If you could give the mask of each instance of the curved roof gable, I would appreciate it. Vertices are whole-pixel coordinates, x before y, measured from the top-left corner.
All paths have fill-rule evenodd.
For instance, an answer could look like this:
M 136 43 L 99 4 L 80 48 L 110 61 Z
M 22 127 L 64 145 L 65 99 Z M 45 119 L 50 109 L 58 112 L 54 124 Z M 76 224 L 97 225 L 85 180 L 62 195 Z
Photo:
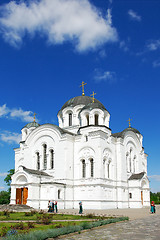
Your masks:
M 125 129 L 121 132 L 115 133 L 111 135 L 114 137 L 119 138 L 121 138 L 119 137 L 124 138 L 125 133 L 128 131 L 132 131 L 133 132 L 141 135 L 141 134 L 137 129 L 130 127 L 129 127 Z

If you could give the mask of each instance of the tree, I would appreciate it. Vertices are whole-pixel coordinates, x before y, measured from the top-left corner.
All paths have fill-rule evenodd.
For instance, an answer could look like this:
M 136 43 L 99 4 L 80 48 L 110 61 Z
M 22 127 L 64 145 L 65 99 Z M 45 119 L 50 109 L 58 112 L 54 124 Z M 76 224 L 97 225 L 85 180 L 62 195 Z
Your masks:
M 5 179 L 4 180 L 6 183 L 8 187 L 9 185 L 9 190 L 7 191 L 11 192 L 11 186 L 10 188 L 11 180 L 11 176 L 14 174 L 15 170 L 16 169 L 10 169 L 8 172 L 8 173 Z
M 154 193 L 150 192 L 150 200 L 155 202 L 155 204 L 160 204 L 160 192 Z
M 10 169 L 8 172 L 8 173 L 5 179 L 4 180 L 9 187 L 8 191 L 1 191 L 0 194 L 0 204 L 9 204 L 10 202 L 11 186 L 10 188 L 11 181 L 11 177 L 14 173 L 15 171 L 14 169 Z
M 9 204 L 10 200 L 10 192 L 8 191 L 1 191 L 0 194 L 0 204 Z

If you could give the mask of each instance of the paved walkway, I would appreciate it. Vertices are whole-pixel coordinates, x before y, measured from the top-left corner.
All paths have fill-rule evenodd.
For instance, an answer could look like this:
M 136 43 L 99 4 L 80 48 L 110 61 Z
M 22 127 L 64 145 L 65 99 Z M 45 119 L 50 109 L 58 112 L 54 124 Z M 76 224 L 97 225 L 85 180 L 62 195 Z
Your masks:
M 90 213 L 92 213 L 94 215 L 114 216 L 116 217 L 125 216 L 129 217 L 130 220 L 145 218 L 149 216 L 150 216 L 150 207 L 143 207 L 145 208 L 141 208 L 131 209 L 130 208 L 124 209 L 113 209 L 95 210 L 88 210 L 84 209 L 84 214 L 86 215 Z M 78 214 L 78 209 L 62 209 L 64 210 L 59 210 L 59 213 L 70 214 Z M 160 215 L 160 205 L 157 205 L 156 208 L 156 215 Z
M 149 215 L 151 216 L 145 218 L 133 220 L 131 221 L 122 222 L 104 226 L 103 227 L 95 228 L 91 230 L 88 230 L 79 234 L 76 234 L 68 236 L 64 236 L 63 239 L 68 240 L 143 240 L 141 239 L 148 240 L 160 240 L 160 215 L 159 215 L 153 214 L 155 215 Z

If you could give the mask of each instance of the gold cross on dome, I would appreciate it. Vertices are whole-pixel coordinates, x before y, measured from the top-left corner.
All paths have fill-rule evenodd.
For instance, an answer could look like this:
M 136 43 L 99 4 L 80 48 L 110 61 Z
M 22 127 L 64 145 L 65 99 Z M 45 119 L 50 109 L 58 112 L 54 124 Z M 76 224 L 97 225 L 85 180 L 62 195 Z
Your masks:
M 36 113 L 34 113 L 34 123 L 36 119 L 35 120 Z
M 129 123 L 129 127 L 131 127 L 131 123 L 132 119 L 128 118 L 130 119 L 126 121 L 130 122 Z
M 84 91 L 84 87 L 87 83 L 86 84 L 83 80 L 82 82 L 82 85 L 79 87 L 82 87 L 82 95 L 84 96 L 85 95 Z
M 94 93 L 89 96 L 93 96 L 92 100 L 93 104 L 95 99 L 94 96 L 97 94 L 93 91 L 93 92 Z

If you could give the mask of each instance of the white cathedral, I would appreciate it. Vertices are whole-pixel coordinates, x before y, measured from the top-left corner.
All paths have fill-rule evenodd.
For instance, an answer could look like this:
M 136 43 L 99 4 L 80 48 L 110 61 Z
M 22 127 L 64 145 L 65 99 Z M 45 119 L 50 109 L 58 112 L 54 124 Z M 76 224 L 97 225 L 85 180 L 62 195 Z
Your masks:
M 123 208 L 139 208 L 150 205 L 150 194 L 149 181 L 147 175 L 147 155 L 144 151 L 142 144 L 143 137 L 139 131 L 130 126 L 121 132 L 113 133 L 109 127 L 110 114 L 106 109 L 103 104 L 93 97 L 85 96 L 83 88 L 82 95 L 70 99 L 64 104 L 58 113 L 59 126 L 51 124 L 38 124 L 35 120 L 22 128 L 22 139 L 20 143 L 20 147 L 15 149 L 15 173 L 12 177 L 11 190 L 11 204 L 26 204 L 36 209 L 47 209 L 48 205 L 48 200 L 57 200 L 59 209 L 79 208 L 79 201 L 82 201 L 84 209 L 100 209 Z M 82 88 L 84 86 L 82 81 Z

